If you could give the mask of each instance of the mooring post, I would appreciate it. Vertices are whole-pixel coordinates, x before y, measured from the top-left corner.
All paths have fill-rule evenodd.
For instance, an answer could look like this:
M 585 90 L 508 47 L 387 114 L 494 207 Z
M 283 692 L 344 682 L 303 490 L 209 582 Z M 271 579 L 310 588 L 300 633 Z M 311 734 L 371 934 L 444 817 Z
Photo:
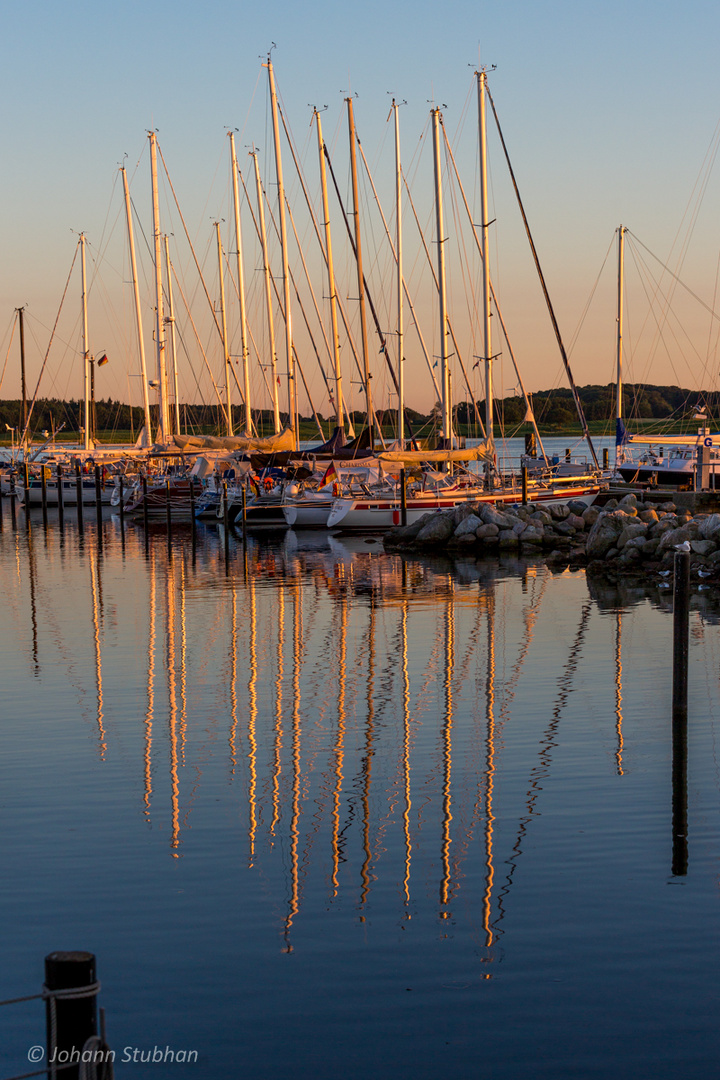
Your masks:
M 122 473 L 119 474 L 119 498 L 121 534 L 124 538 L 124 477 Z
M 45 957 L 46 1032 L 47 1060 L 51 1076 L 55 1074 L 54 1063 L 59 1075 L 68 1080 L 78 1080 L 83 1049 L 87 1041 L 98 1034 L 97 1025 L 97 993 L 100 987 L 96 980 L 95 955 L 88 952 L 54 952 Z
M 603 450 L 603 469 L 605 470 L 609 469 L 609 450 L 606 446 Z
M 170 478 L 166 478 L 166 520 L 168 536 L 168 540 L 170 540 L 171 530 L 171 483 Z
M 63 469 L 61 464 L 58 464 L 56 470 L 58 502 L 58 513 L 59 525 L 61 532 L 64 528 L 64 500 L 63 477 Z
M 47 487 L 46 466 L 41 463 L 41 489 L 42 509 L 43 525 L 45 530 L 47 530 L 48 521 L 47 510 Z
M 78 530 L 82 534 L 84 525 L 83 514 L 83 487 L 80 463 L 76 461 L 75 469 L 76 471 L 76 489 Z
M 673 638 L 672 756 L 672 824 L 673 840 L 672 873 L 681 876 L 687 873 L 688 855 L 687 832 L 687 739 L 688 705 L 689 619 L 690 583 L 690 552 L 680 552 L 675 553 L 674 568 Z
M 246 545 L 247 541 L 247 488 L 245 483 L 243 483 L 241 489 L 242 526 L 242 531 L 243 545 Z
M 571 451 L 568 447 L 565 450 L 565 461 L 570 463 L 571 459 Z
M 23 465 L 24 485 L 24 504 L 26 525 L 29 530 L 30 527 L 30 514 L 29 509 L 30 505 L 29 480 L 29 467 L 26 461 Z
M 95 485 L 96 511 L 96 515 L 98 530 L 101 530 L 102 524 L 102 489 L 100 469 L 99 465 L 95 465 L 94 471 Z
M 12 471 L 10 479 L 11 516 L 13 531 L 16 527 L 16 492 L 15 473 Z
M 227 484 L 227 480 L 223 480 L 222 492 L 223 510 L 224 542 L 224 553 L 226 568 L 229 561 L 229 514 L 228 507 Z
M 401 508 L 401 526 L 407 526 L 407 497 L 406 476 L 406 472 L 405 468 L 400 468 L 400 486 Z
M 3 508 L 2 497 L 2 493 L 0 490 L 0 531 L 4 530 L 3 529 Z
M 522 498 L 522 505 L 526 507 L 528 500 L 528 467 L 524 464 L 521 468 Z
M 147 476 L 143 474 L 142 479 L 143 512 L 143 522 L 146 538 L 146 547 L 147 545 L 148 515 L 148 499 Z

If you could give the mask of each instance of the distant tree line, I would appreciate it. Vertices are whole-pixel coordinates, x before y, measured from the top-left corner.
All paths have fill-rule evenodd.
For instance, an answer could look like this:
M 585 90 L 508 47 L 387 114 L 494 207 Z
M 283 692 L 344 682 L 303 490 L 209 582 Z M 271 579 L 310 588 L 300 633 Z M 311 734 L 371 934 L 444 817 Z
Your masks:
M 692 391 L 675 386 L 659 386 L 640 384 L 625 384 L 623 391 L 623 415 L 631 419 L 651 419 L 686 418 L 703 406 L 709 417 L 720 417 L 720 392 Z M 66 431 L 77 432 L 83 424 L 84 406 L 82 400 L 39 399 L 32 413 L 31 428 L 36 440 L 44 430 L 50 433 L 64 424 Z M 540 427 L 562 427 L 575 423 L 577 418 L 571 390 L 563 388 L 532 393 L 532 403 L 536 421 Z M 144 409 L 108 399 L 95 402 L 96 432 L 129 431 L 138 434 L 144 423 Z M 615 385 L 608 384 L 579 387 L 578 392 L 588 421 L 612 421 L 615 415 Z M 222 411 L 218 405 L 181 404 L 181 427 L 189 432 L 224 432 L 225 423 Z M 495 423 L 511 426 L 521 426 L 526 414 L 526 406 L 522 396 L 515 395 L 494 401 Z M 18 399 L 0 401 L 0 438 L 7 429 L 22 428 L 22 401 Z M 406 416 L 414 427 L 437 426 L 440 405 L 436 404 L 428 415 L 406 408 Z M 454 407 L 456 423 L 474 426 L 475 414 L 472 402 L 461 402 Z M 257 429 L 266 433 L 273 429 L 272 410 L 252 410 Z M 387 429 L 394 430 L 397 426 L 397 409 L 377 411 L 377 418 Z M 355 411 L 350 415 L 356 427 L 361 427 L 365 418 L 363 411 Z M 242 415 L 242 406 L 234 406 L 236 425 Z M 477 404 L 481 417 L 485 417 L 485 402 L 481 399 Z M 157 406 L 151 406 L 153 426 L 157 425 Z M 289 415 L 281 412 L 281 423 L 286 424 Z M 318 416 L 332 425 L 333 417 Z M 312 415 L 300 418 L 312 422 Z

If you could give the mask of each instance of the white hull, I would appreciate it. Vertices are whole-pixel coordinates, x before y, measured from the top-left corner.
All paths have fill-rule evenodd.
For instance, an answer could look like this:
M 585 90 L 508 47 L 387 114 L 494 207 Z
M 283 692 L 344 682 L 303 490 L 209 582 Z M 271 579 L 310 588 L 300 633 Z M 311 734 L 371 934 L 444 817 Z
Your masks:
M 285 519 L 288 525 L 294 528 L 327 528 L 329 516 L 336 501 L 332 495 L 309 495 L 304 498 L 289 502 L 283 503 L 283 511 Z
M 345 530 L 375 532 L 385 531 L 401 523 L 401 508 L 399 498 L 384 499 L 342 498 L 336 498 L 327 523 L 329 528 L 337 527 Z M 518 505 L 521 500 L 518 491 L 485 491 L 471 490 L 467 492 L 451 492 L 407 498 L 407 524 L 412 524 L 429 512 L 447 510 L 466 502 L 481 502 Z M 600 489 L 599 485 L 578 484 L 557 486 L 528 492 L 528 504 L 565 505 L 574 500 L 581 501 L 587 506 L 591 505 Z

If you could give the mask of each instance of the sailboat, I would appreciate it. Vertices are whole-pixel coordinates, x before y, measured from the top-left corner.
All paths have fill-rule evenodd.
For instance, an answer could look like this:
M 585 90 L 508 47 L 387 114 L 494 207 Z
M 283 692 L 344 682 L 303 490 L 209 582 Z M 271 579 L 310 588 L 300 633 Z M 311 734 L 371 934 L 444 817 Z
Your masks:
M 443 243 L 438 243 L 438 286 L 441 334 L 440 368 L 443 448 L 435 451 L 411 450 L 385 451 L 377 456 L 391 471 L 409 467 L 423 470 L 421 477 L 413 479 L 407 494 L 405 519 L 408 525 L 430 511 L 445 510 L 464 502 L 518 503 L 523 495 L 518 477 L 515 481 L 497 475 L 493 430 L 492 355 L 488 227 L 486 126 L 485 117 L 486 70 L 477 71 L 479 109 L 483 282 L 483 308 L 486 418 L 484 440 L 475 448 L 457 449 L 453 438 L 448 341 L 448 321 Z M 392 478 L 378 491 L 345 492 L 336 499 L 328 518 L 328 527 L 362 531 L 387 529 L 400 523 L 402 512 L 399 485 Z M 525 486 L 527 502 L 563 505 L 575 500 L 589 506 L 600 490 L 600 482 L 595 474 L 582 476 L 540 478 Z M 436 226 L 438 239 L 444 237 L 440 147 L 440 108 L 432 108 Z M 484 462 L 484 477 L 467 469 L 470 462 Z M 461 462 L 467 470 L 454 475 L 453 467 Z M 441 471 L 428 469 L 433 464 Z

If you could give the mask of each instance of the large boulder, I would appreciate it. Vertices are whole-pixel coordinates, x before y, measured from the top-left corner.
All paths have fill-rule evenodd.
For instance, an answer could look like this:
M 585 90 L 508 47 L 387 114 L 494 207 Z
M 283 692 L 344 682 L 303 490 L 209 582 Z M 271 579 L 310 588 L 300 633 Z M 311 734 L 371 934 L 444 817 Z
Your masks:
M 629 493 L 620 500 L 618 506 L 628 512 L 628 510 L 634 511 L 637 515 L 637 499 L 634 493 Z
M 472 513 L 467 514 L 455 528 L 453 536 L 456 540 L 463 536 L 469 534 L 475 535 L 477 529 L 483 524 L 480 518 Z
M 720 514 L 714 513 L 700 521 L 699 532 L 701 539 L 706 540 L 712 540 L 717 543 L 720 542 Z
M 571 512 L 565 520 L 578 531 L 584 531 L 586 524 L 584 518 L 581 516 Z
M 714 553 L 717 548 L 717 544 L 713 541 L 708 539 L 702 539 L 698 540 L 692 540 L 690 544 L 692 551 L 696 554 L 702 556 L 708 556 Z
M 569 537 L 575 535 L 577 528 L 568 520 L 560 520 L 555 522 L 553 528 L 556 533 L 560 535 Z
M 418 533 L 415 542 L 422 546 L 438 546 L 447 542 L 453 533 L 454 526 L 452 514 L 435 513 Z
M 552 517 L 547 511 L 536 509 L 529 517 L 529 522 L 535 525 L 546 526 L 550 526 L 552 523 Z
M 480 523 L 476 530 L 475 535 L 478 540 L 484 540 L 484 541 L 497 539 L 500 530 L 498 526 L 492 523 L 486 524 Z
M 501 549 L 516 549 L 519 545 L 519 537 L 517 533 L 512 530 L 501 530 L 498 537 L 499 545 Z
M 567 505 L 553 505 L 551 508 L 551 515 L 554 520 L 559 521 L 565 520 L 571 512 Z
M 649 525 L 656 523 L 659 519 L 657 512 L 651 508 L 638 513 L 639 520 Z
M 419 533 L 428 522 L 435 517 L 435 512 L 429 512 L 414 522 L 406 526 L 397 526 L 386 531 L 383 537 L 383 541 L 386 546 L 399 545 L 403 545 L 414 542 Z
M 643 523 L 635 520 L 633 523 L 626 525 L 619 537 L 617 543 L 618 550 L 622 550 L 631 539 L 642 536 L 644 542 L 647 531 L 647 526 Z
M 492 524 L 497 525 L 499 529 L 503 529 L 512 528 L 513 524 L 508 515 L 498 510 L 491 504 L 483 504 L 478 511 L 478 515 L 484 524 Z
M 612 511 L 600 515 L 588 534 L 586 545 L 586 553 L 590 559 L 603 559 L 611 549 L 617 548 L 617 542 L 627 523 L 627 515 Z
M 667 551 L 672 551 L 675 546 L 695 538 L 691 534 L 692 525 L 684 525 L 665 532 L 662 536 L 657 551 L 659 555 Z
M 568 508 L 571 513 L 583 516 L 586 511 L 592 509 L 597 509 L 599 513 L 599 508 L 591 507 L 586 506 L 584 501 L 577 499 L 573 499 L 568 502 Z
M 544 529 L 542 524 L 528 524 L 520 536 L 520 542 L 524 545 L 542 544 L 544 537 Z
M 585 523 L 586 528 L 591 528 L 595 523 L 602 512 L 600 508 L 594 505 L 585 508 L 580 515 Z

